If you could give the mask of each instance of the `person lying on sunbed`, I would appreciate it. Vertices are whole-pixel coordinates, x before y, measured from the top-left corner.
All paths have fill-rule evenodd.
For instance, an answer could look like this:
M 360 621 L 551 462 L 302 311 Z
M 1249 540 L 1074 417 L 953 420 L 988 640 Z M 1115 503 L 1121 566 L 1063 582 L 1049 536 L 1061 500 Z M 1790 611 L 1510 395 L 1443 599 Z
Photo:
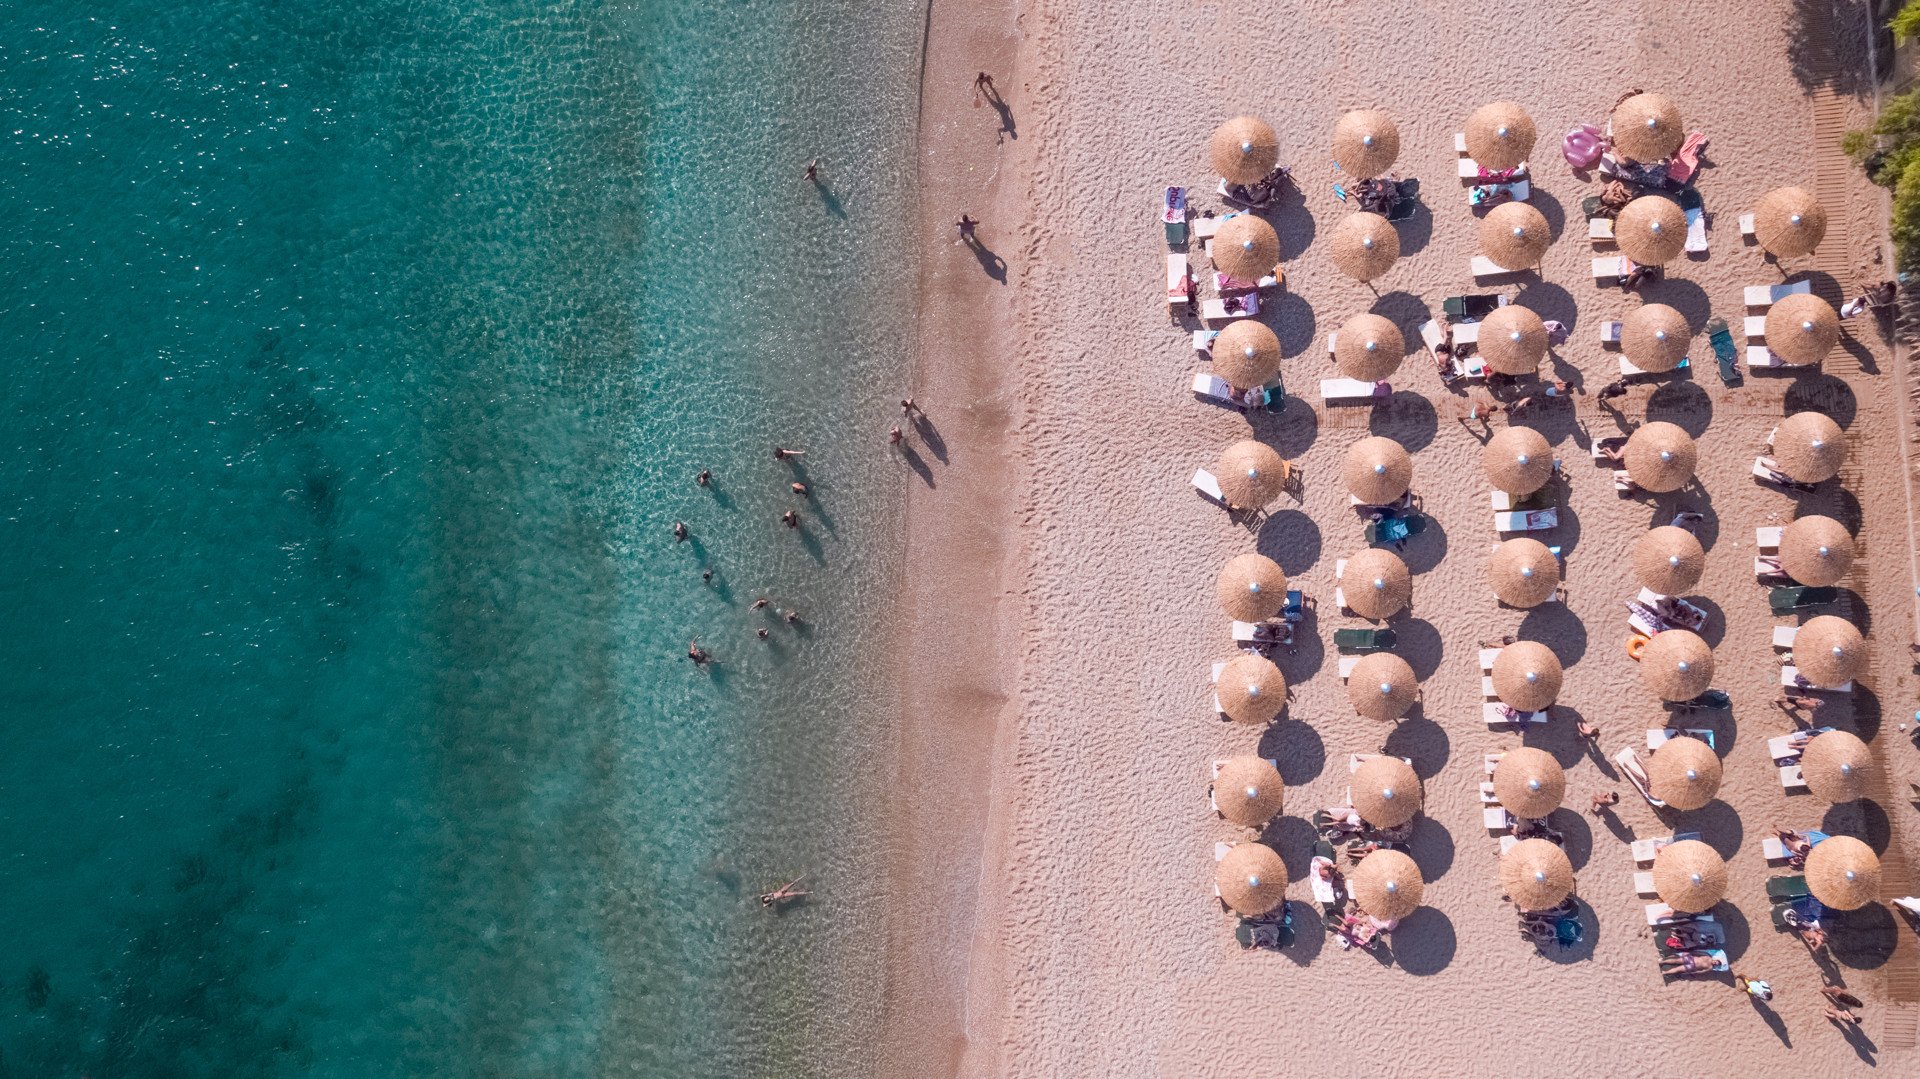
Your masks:
M 1671 927 L 1664 941 L 1665 946 L 1676 951 L 1686 951 L 1706 948 L 1712 945 L 1714 939 L 1695 925 L 1679 924 Z
M 1715 958 L 1711 955 L 1683 952 L 1672 956 L 1664 957 L 1660 960 L 1660 966 L 1663 973 L 1682 975 L 1713 972 L 1715 968 Z
M 1763 556 L 1756 556 L 1755 563 L 1756 569 L 1771 574 L 1785 576 L 1781 561 L 1778 556 Z
M 1596 442 L 1594 446 L 1595 457 L 1608 462 L 1617 463 L 1623 462 L 1625 446 L 1627 441 L 1626 437 L 1610 437 Z
M 1515 816 L 1511 828 L 1511 833 L 1518 839 L 1537 838 L 1545 838 L 1556 844 L 1564 844 L 1565 834 L 1550 826 L 1546 818 L 1524 818 Z

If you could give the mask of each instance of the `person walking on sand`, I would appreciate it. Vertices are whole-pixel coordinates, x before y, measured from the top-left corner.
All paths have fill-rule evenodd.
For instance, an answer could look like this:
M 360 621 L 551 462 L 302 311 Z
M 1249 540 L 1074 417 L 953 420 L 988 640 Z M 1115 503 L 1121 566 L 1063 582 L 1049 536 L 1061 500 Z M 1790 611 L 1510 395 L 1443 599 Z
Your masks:
M 1601 388 L 1596 395 L 1596 400 L 1602 402 L 1615 398 L 1625 396 L 1628 391 L 1626 379 L 1622 378 L 1614 381 Z
M 910 416 L 919 410 L 912 397 L 906 397 L 901 400 L 902 416 Z
M 1582 719 L 1576 722 L 1576 731 L 1580 737 L 1591 742 L 1597 742 L 1601 732 L 1598 727 Z
M 960 240 L 971 243 L 976 239 L 975 232 L 979 220 L 971 218 L 969 214 L 963 212 L 956 224 Z
M 1861 1000 L 1841 987 L 1833 985 L 1823 985 L 1820 992 L 1833 1004 L 1840 1007 L 1851 1009 L 1861 1009 L 1865 1006 Z
M 984 71 L 979 71 L 973 83 L 973 106 L 978 108 L 983 97 L 992 100 L 998 98 L 998 93 L 991 75 Z
M 1752 997 L 1762 1001 L 1771 1001 L 1773 993 L 1770 984 L 1764 980 L 1750 978 L 1740 974 L 1734 974 L 1733 981 L 1735 988 L 1741 989 Z
M 784 461 L 792 457 L 804 455 L 805 451 L 803 450 L 790 449 L 777 446 L 773 450 L 773 459 L 776 461 Z
M 1617 791 L 1608 791 L 1602 794 L 1592 795 L 1590 812 L 1595 816 L 1602 816 L 1606 810 L 1618 804 L 1619 800 L 1619 795 Z
M 817 184 L 818 178 L 819 159 L 816 157 L 811 160 L 806 167 L 804 177 L 807 182 Z

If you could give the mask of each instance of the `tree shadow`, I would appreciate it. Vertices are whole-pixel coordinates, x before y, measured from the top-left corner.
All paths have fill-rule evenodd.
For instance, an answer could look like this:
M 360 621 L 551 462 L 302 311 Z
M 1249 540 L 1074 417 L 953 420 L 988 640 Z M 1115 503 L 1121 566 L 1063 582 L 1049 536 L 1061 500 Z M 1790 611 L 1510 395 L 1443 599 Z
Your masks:
M 1411 453 L 1430 445 L 1437 431 L 1437 415 L 1431 401 L 1424 395 L 1408 390 L 1397 390 L 1387 400 L 1373 407 L 1369 420 L 1371 434 L 1392 438 L 1400 443 Z
M 1278 563 L 1290 579 L 1305 573 L 1317 563 L 1322 554 L 1323 540 L 1319 525 L 1305 512 L 1294 509 L 1283 509 L 1268 515 L 1259 527 L 1255 542 L 1256 551 Z
M 1381 750 L 1390 755 L 1411 759 L 1416 774 L 1424 781 L 1437 775 L 1450 758 L 1450 740 L 1444 728 L 1423 713 L 1403 719 L 1391 727 Z
M 1522 619 L 1518 632 L 1519 637 L 1547 644 L 1560 658 L 1564 667 L 1570 667 L 1578 663 L 1584 656 L 1588 646 L 1588 636 L 1583 624 L 1564 603 L 1553 603 L 1534 608 Z
M 1275 761 L 1284 783 L 1290 787 L 1298 787 L 1318 777 L 1326 766 L 1326 748 L 1321 736 L 1310 724 L 1286 716 L 1267 726 L 1258 740 L 1258 755 Z
M 1436 626 L 1424 619 L 1408 616 L 1395 621 L 1392 627 L 1396 636 L 1395 653 L 1408 662 L 1418 680 L 1424 682 L 1434 676 L 1444 656 L 1444 641 Z
M 1702 387 L 1692 381 L 1669 381 L 1659 385 L 1647 399 L 1645 415 L 1647 422 L 1665 421 L 1680 427 L 1696 439 L 1703 436 L 1711 422 L 1714 410 L 1711 398 Z
M 1454 959 L 1458 945 L 1455 927 L 1445 914 L 1436 908 L 1423 906 L 1401 920 L 1399 927 L 1393 932 L 1390 950 L 1392 961 L 1409 974 L 1422 977 L 1437 974 L 1446 969 Z

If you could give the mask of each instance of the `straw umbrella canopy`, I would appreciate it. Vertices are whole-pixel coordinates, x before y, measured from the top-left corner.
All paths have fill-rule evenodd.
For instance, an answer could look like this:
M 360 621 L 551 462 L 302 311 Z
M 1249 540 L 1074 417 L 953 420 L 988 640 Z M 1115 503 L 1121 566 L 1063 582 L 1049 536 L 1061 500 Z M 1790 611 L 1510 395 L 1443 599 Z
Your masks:
M 1820 483 L 1835 476 L 1846 456 L 1845 434 L 1834 420 L 1821 412 L 1805 411 L 1786 417 L 1777 427 L 1772 438 L 1772 453 L 1781 472 L 1798 483 Z
M 1614 229 L 1615 240 L 1621 250 L 1629 259 L 1639 264 L 1656 265 L 1668 262 L 1679 255 L 1685 246 L 1687 225 L 1684 212 L 1676 202 L 1663 196 L 1649 195 L 1633 199 L 1617 214 Z
M 1335 363 L 1344 376 L 1365 381 L 1378 381 L 1389 377 L 1400 367 L 1405 351 L 1404 338 L 1397 326 L 1390 320 L 1378 314 L 1360 313 L 1347 320 L 1335 336 Z
M 1242 213 L 1229 218 L 1222 224 L 1212 240 L 1211 256 L 1216 268 L 1230 277 L 1242 281 L 1255 281 L 1271 272 L 1280 261 L 1280 243 L 1273 226 L 1256 215 Z
M 1348 608 L 1363 618 L 1378 620 L 1389 618 L 1409 605 L 1411 596 L 1411 576 L 1406 564 L 1392 552 L 1377 548 L 1368 548 L 1357 553 L 1348 560 L 1341 577 L 1341 583 Z
M 1284 901 L 1288 874 L 1284 862 L 1272 848 L 1258 842 L 1243 842 L 1230 847 L 1216 865 L 1216 884 L 1220 897 L 1232 910 L 1244 916 L 1256 917 L 1267 913 Z
M 1515 271 L 1529 269 L 1538 264 L 1552 240 L 1549 224 L 1541 212 L 1526 202 L 1507 202 L 1496 207 L 1481 220 L 1479 227 L 1479 243 L 1486 256 L 1503 269 Z
M 1495 768 L 1492 779 L 1495 794 L 1503 807 L 1521 818 L 1535 819 L 1547 817 L 1560 806 L 1565 793 L 1566 779 L 1562 766 L 1545 750 L 1529 747 L 1521 747 L 1504 753 Z
M 1529 308 L 1514 303 L 1497 309 L 1482 320 L 1477 341 L 1478 350 L 1487 364 L 1502 375 L 1520 376 L 1535 373 L 1548 348 L 1548 335 L 1541 317 Z
M 1405 823 L 1419 811 L 1423 803 L 1423 791 L 1418 777 L 1410 765 L 1400 758 L 1386 755 L 1378 755 L 1365 759 L 1351 775 L 1350 782 L 1353 807 L 1363 820 L 1377 828 L 1393 828 Z
M 1711 909 L 1724 897 L 1727 881 L 1727 868 L 1720 856 L 1711 846 L 1698 840 L 1681 840 L 1661 847 L 1656 852 L 1652 871 L 1656 891 L 1661 900 L 1676 911 L 1687 913 L 1699 913 Z
M 1424 882 L 1417 864 L 1407 855 L 1397 850 L 1384 849 L 1368 855 L 1348 873 L 1348 883 L 1351 894 L 1362 911 L 1377 919 L 1393 920 L 1407 917 L 1422 904 Z
M 1394 502 L 1409 490 L 1413 468 L 1410 456 L 1400 442 L 1381 436 L 1371 436 L 1355 443 L 1348 451 L 1343 468 L 1343 476 L 1351 494 L 1370 505 L 1383 505 Z
M 1808 889 L 1822 905 L 1841 910 L 1855 910 L 1875 901 L 1878 897 L 1880 878 L 1880 861 L 1868 845 L 1855 837 L 1839 835 L 1831 836 L 1812 847 L 1806 856 L 1805 873 Z
M 1803 677 L 1816 687 L 1837 690 L 1857 676 L 1866 658 L 1866 649 L 1862 633 L 1851 623 L 1834 615 L 1821 615 L 1810 619 L 1800 627 L 1793 640 L 1792 653 L 1795 665 Z
M 1563 672 L 1558 656 L 1545 644 L 1532 641 L 1518 641 L 1501 649 L 1492 666 L 1491 676 L 1496 695 L 1510 707 L 1530 712 L 1546 709 L 1554 703 L 1562 684 Z
M 1632 433 L 1625 446 L 1624 455 L 1625 468 L 1633 482 L 1648 491 L 1663 493 L 1677 490 L 1684 486 L 1694 477 L 1697 460 L 1697 448 L 1694 440 L 1685 430 L 1670 422 L 1654 421 L 1643 425 Z
M 1635 161 L 1647 163 L 1665 160 L 1679 149 L 1685 137 L 1681 116 L 1674 104 L 1664 94 L 1642 93 L 1628 98 L 1615 109 L 1611 118 L 1611 139 L 1616 151 Z
M 1648 767 L 1649 788 L 1654 797 L 1682 811 L 1698 809 L 1711 802 L 1720 788 L 1723 772 L 1722 763 L 1711 746 L 1692 736 L 1680 736 L 1668 740 L 1653 752 Z
M 1515 843 L 1500 856 L 1500 872 L 1502 885 L 1508 897 L 1523 911 L 1551 910 L 1573 893 L 1574 873 L 1569 857 L 1560 846 L 1544 838 L 1529 838 Z
M 1273 662 L 1258 654 L 1243 651 L 1224 665 L 1216 681 L 1216 694 L 1222 712 L 1237 722 L 1257 725 L 1271 722 L 1285 708 L 1287 687 L 1284 675 Z
M 1834 730 L 1814 736 L 1804 747 L 1801 757 L 1802 774 L 1811 792 L 1825 801 L 1836 804 L 1854 801 L 1865 795 L 1867 782 L 1872 766 L 1870 750 L 1862 740 L 1850 732 Z
M 1400 145 L 1400 138 L 1394 121 L 1386 113 L 1375 110 L 1357 110 L 1346 113 L 1337 121 L 1332 138 L 1333 158 L 1340 168 L 1357 180 L 1378 176 L 1388 171 L 1396 160 Z
M 1650 372 L 1674 371 L 1687 354 L 1691 333 L 1686 318 L 1674 308 L 1663 304 L 1645 304 L 1627 315 L 1623 321 L 1620 344 L 1623 352 L 1633 365 Z
M 1669 629 L 1651 638 L 1640 654 L 1640 673 L 1646 685 L 1664 701 L 1689 701 L 1701 695 L 1711 686 L 1714 670 L 1714 659 L 1710 647 L 1695 633 L 1682 629 Z
M 1854 540 L 1845 527 L 1832 517 L 1810 515 L 1794 520 L 1782 530 L 1779 553 L 1780 565 L 1792 579 L 1802 585 L 1828 586 L 1838 584 L 1850 570 L 1855 552 Z
M 1215 776 L 1213 795 L 1215 805 L 1223 817 L 1232 823 L 1251 828 L 1261 828 L 1283 811 L 1284 783 L 1273 761 L 1253 755 L 1241 755 L 1229 758 L 1221 763 Z
M 1538 431 L 1527 427 L 1507 427 L 1496 432 L 1483 448 L 1481 459 L 1483 468 L 1496 488 L 1517 497 L 1529 496 L 1546 484 L 1553 471 L 1553 460 L 1549 443 Z
M 1636 540 L 1630 554 L 1635 575 L 1646 588 L 1663 595 L 1676 595 L 1686 593 L 1698 583 L 1704 568 L 1704 550 L 1696 536 L 1685 529 L 1669 525 L 1653 528 Z
M 1216 592 L 1221 606 L 1230 617 L 1239 621 L 1258 622 L 1271 618 L 1285 606 L 1288 580 L 1282 568 L 1273 560 L 1257 553 L 1247 552 L 1236 556 L 1228 561 L 1216 581 Z
M 1265 506 L 1284 491 L 1289 465 L 1273 448 L 1252 440 L 1242 440 L 1225 448 L 1216 464 L 1217 479 L 1230 504 L 1241 509 L 1256 509 Z
M 1419 697 L 1418 679 L 1407 661 L 1392 653 L 1378 652 L 1362 657 L 1351 670 L 1347 683 L 1347 694 L 1357 713 L 1365 718 L 1383 722 L 1391 722 L 1403 716 Z
M 1793 366 L 1806 366 L 1821 362 L 1837 343 L 1840 332 L 1838 313 L 1827 301 L 1815 295 L 1802 293 L 1785 296 L 1770 307 L 1765 317 L 1763 329 L 1767 347 L 1784 362 Z
M 1531 608 L 1545 602 L 1553 596 L 1560 583 L 1560 567 L 1551 550 L 1538 540 L 1522 537 L 1503 541 L 1493 552 L 1488 565 L 1490 583 L 1498 599 L 1512 607 Z
M 1238 319 L 1221 329 L 1211 348 L 1212 364 L 1215 374 L 1236 388 L 1245 390 L 1265 385 L 1279 372 L 1282 358 L 1281 345 L 1274 331 L 1264 324 L 1252 319 Z
M 1232 184 L 1253 184 L 1265 178 L 1278 165 L 1279 153 L 1277 138 L 1271 126 L 1258 118 L 1243 115 L 1228 120 L 1216 128 L 1209 141 L 1209 158 L 1214 170 Z
M 1537 138 L 1536 126 L 1528 114 L 1518 103 L 1502 101 L 1486 104 L 1476 109 L 1467 119 L 1464 131 L 1468 155 L 1483 168 L 1497 171 L 1515 168 L 1526 160 Z
M 1331 256 L 1337 268 L 1346 275 L 1362 282 L 1369 282 L 1385 273 L 1400 256 L 1400 242 L 1397 230 L 1381 215 L 1369 212 L 1359 212 L 1346 217 L 1334 227 L 1331 238 Z
M 1809 254 L 1815 250 L 1824 237 L 1827 225 L 1827 212 L 1814 196 L 1802 188 L 1789 186 L 1775 189 L 1762 196 L 1755 207 L 1754 228 L 1756 239 L 1762 248 L 1777 258 L 1797 257 Z

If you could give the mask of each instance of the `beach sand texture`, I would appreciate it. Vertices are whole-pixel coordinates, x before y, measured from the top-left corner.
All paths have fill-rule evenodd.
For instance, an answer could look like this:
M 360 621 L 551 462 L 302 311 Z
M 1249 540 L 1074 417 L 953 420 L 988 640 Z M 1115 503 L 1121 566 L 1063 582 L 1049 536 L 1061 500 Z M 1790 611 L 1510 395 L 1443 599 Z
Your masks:
M 964 973 L 924 979 L 925 1007 L 964 1029 L 938 1044 L 967 1075 L 1790 1075 L 1916 1068 L 1910 1024 L 1911 934 L 1895 925 L 1839 943 L 1838 975 L 1870 1004 L 1862 1031 L 1845 1036 L 1821 1018 L 1820 971 L 1801 945 L 1769 925 L 1761 841 L 1773 824 L 1860 833 L 1912 859 L 1912 808 L 1899 797 L 1836 809 L 1781 792 L 1765 741 L 1791 728 L 1780 712 L 1766 592 L 1752 580 L 1753 529 L 1819 511 L 1859 525 L 1863 552 L 1843 612 L 1875 629 L 1868 688 L 1822 716 L 1876 738 L 1893 791 L 1917 777 L 1908 737 L 1893 729 L 1913 708 L 1907 504 L 1897 437 L 1900 370 L 1873 326 L 1857 319 L 1825 370 L 1722 387 L 1700 336 L 1693 377 L 1631 391 L 1624 415 L 1675 422 L 1700 439 L 1699 489 L 1622 500 L 1587 448 L 1620 428 L 1590 395 L 1618 375 L 1598 329 L 1644 301 L 1593 283 L 1579 202 L 1601 188 L 1574 176 L 1559 156 L 1559 137 L 1634 86 L 1668 93 L 1711 142 L 1700 188 L 1715 219 L 1707 260 L 1678 259 L 1643 299 L 1729 320 L 1739 341 L 1743 286 L 1781 280 L 1736 224 L 1768 188 L 1815 180 L 1815 134 L 1806 46 L 1791 44 L 1807 6 L 1790 3 L 1415 3 L 1371 10 L 1338 4 L 1045 0 L 1019 10 L 1019 141 L 998 162 L 1025 172 L 998 206 L 1026 209 L 1026 224 L 988 219 L 991 246 L 1006 259 L 1017 330 L 998 342 L 948 342 L 923 352 L 923 372 L 946 359 L 1004 368 L 1005 466 L 1019 537 L 987 562 L 1011 575 L 1010 598 L 968 602 L 965 579 L 911 585 L 908 602 L 947 604 L 914 626 L 915 653 L 933 651 L 938 627 L 1002 626 L 996 644 L 967 654 L 1003 658 L 1016 684 L 936 691 L 982 760 L 996 759 L 990 804 L 968 809 L 955 847 L 987 850 L 973 912 L 929 925 L 942 961 L 972 945 Z M 1423 351 L 1408 357 L 1385 407 L 1320 408 L 1328 331 L 1362 310 L 1389 315 L 1410 339 L 1445 295 L 1504 290 L 1573 331 L 1553 367 L 1589 395 L 1521 414 L 1551 442 L 1569 477 L 1558 529 L 1540 536 L 1565 551 L 1569 599 L 1528 612 L 1499 607 L 1487 586 L 1490 498 L 1464 396 L 1442 387 Z M 1275 213 L 1289 280 L 1262 317 L 1282 339 L 1290 401 L 1281 414 L 1248 419 L 1196 402 L 1185 387 L 1201 363 L 1161 303 L 1160 186 L 1184 182 L 1215 208 L 1203 145 L 1215 123 L 1244 111 L 1273 122 L 1300 190 Z M 1707 512 L 1701 599 L 1732 714 L 1710 714 L 1727 775 L 1718 801 L 1663 821 L 1576 738 L 1577 718 L 1599 725 L 1606 757 L 1666 722 L 1624 650 L 1629 544 L 1681 508 Z M 1431 527 L 1404 551 L 1415 575 L 1413 611 L 1391 623 L 1425 688 L 1424 704 L 1395 729 L 1356 718 L 1337 675 L 1332 631 L 1367 625 L 1336 610 L 1332 567 L 1366 545 L 1338 473 L 1346 448 L 1371 432 L 1404 442 Z M 1343 952 L 1318 928 L 1305 876 L 1312 810 L 1345 799 L 1348 754 L 1382 749 L 1410 757 L 1426 783 L 1426 812 L 1410 847 L 1427 880 L 1426 905 L 1393 934 L 1390 958 Z M 1548 749 L 1569 773 L 1562 827 L 1588 910 L 1583 944 L 1542 954 L 1516 935 L 1477 798 L 1483 755 L 1522 744 Z M 1209 761 L 1254 749 L 1281 762 L 1289 810 L 1266 834 L 1288 863 L 1299 941 L 1283 952 L 1242 952 L 1211 895 L 1213 843 L 1243 837 L 1207 807 Z M 1478 289 L 1468 272 L 1477 222 L 1455 177 L 1454 133 L 1477 104 L 1520 101 L 1539 124 L 1534 203 L 1556 228 L 1541 274 Z M 1731 864 L 1730 900 L 1720 906 L 1736 970 L 1772 981 L 1776 1002 L 1758 1009 L 1720 978 L 1662 985 L 1626 840 L 1698 830 Z M 1208 666 L 1235 654 L 1212 584 L 1225 559 L 1249 549 L 1269 554 L 1318 601 L 1295 650 L 1275 653 L 1296 693 L 1285 719 L 1266 730 L 1220 723 L 1210 712 Z M 1426 210 L 1401 227 L 1404 256 L 1372 291 L 1334 271 L 1323 239 L 1348 210 L 1331 195 L 1328 138 L 1341 111 L 1381 107 L 1400 123 L 1400 175 L 1420 177 Z M 1567 668 L 1553 722 L 1522 737 L 1485 728 L 1475 641 L 1509 632 L 1550 644 Z M 1188 476 L 1249 434 L 1303 465 L 1306 491 L 1248 530 L 1194 495 Z M 1807 406 L 1829 411 L 1853 436 L 1841 482 L 1795 497 L 1754 483 L 1749 465 L 1782 414 Z M 1834 214 L 1819 285 L 1832 299 L 1878 277 L 1880 198 L 1854 174 Z M 1588 796 L 1612 788 L 1623 796 L 1615 819 L 1584 814 Z M 1840 25 L 1844 47 L 1864 51 L 1863 22 Z M 924 221 L 957 216 L 930 188 Z M 916 494 L 913 543 L 930 528 Z M 944 236 L 931 261 L 954 269 Z

